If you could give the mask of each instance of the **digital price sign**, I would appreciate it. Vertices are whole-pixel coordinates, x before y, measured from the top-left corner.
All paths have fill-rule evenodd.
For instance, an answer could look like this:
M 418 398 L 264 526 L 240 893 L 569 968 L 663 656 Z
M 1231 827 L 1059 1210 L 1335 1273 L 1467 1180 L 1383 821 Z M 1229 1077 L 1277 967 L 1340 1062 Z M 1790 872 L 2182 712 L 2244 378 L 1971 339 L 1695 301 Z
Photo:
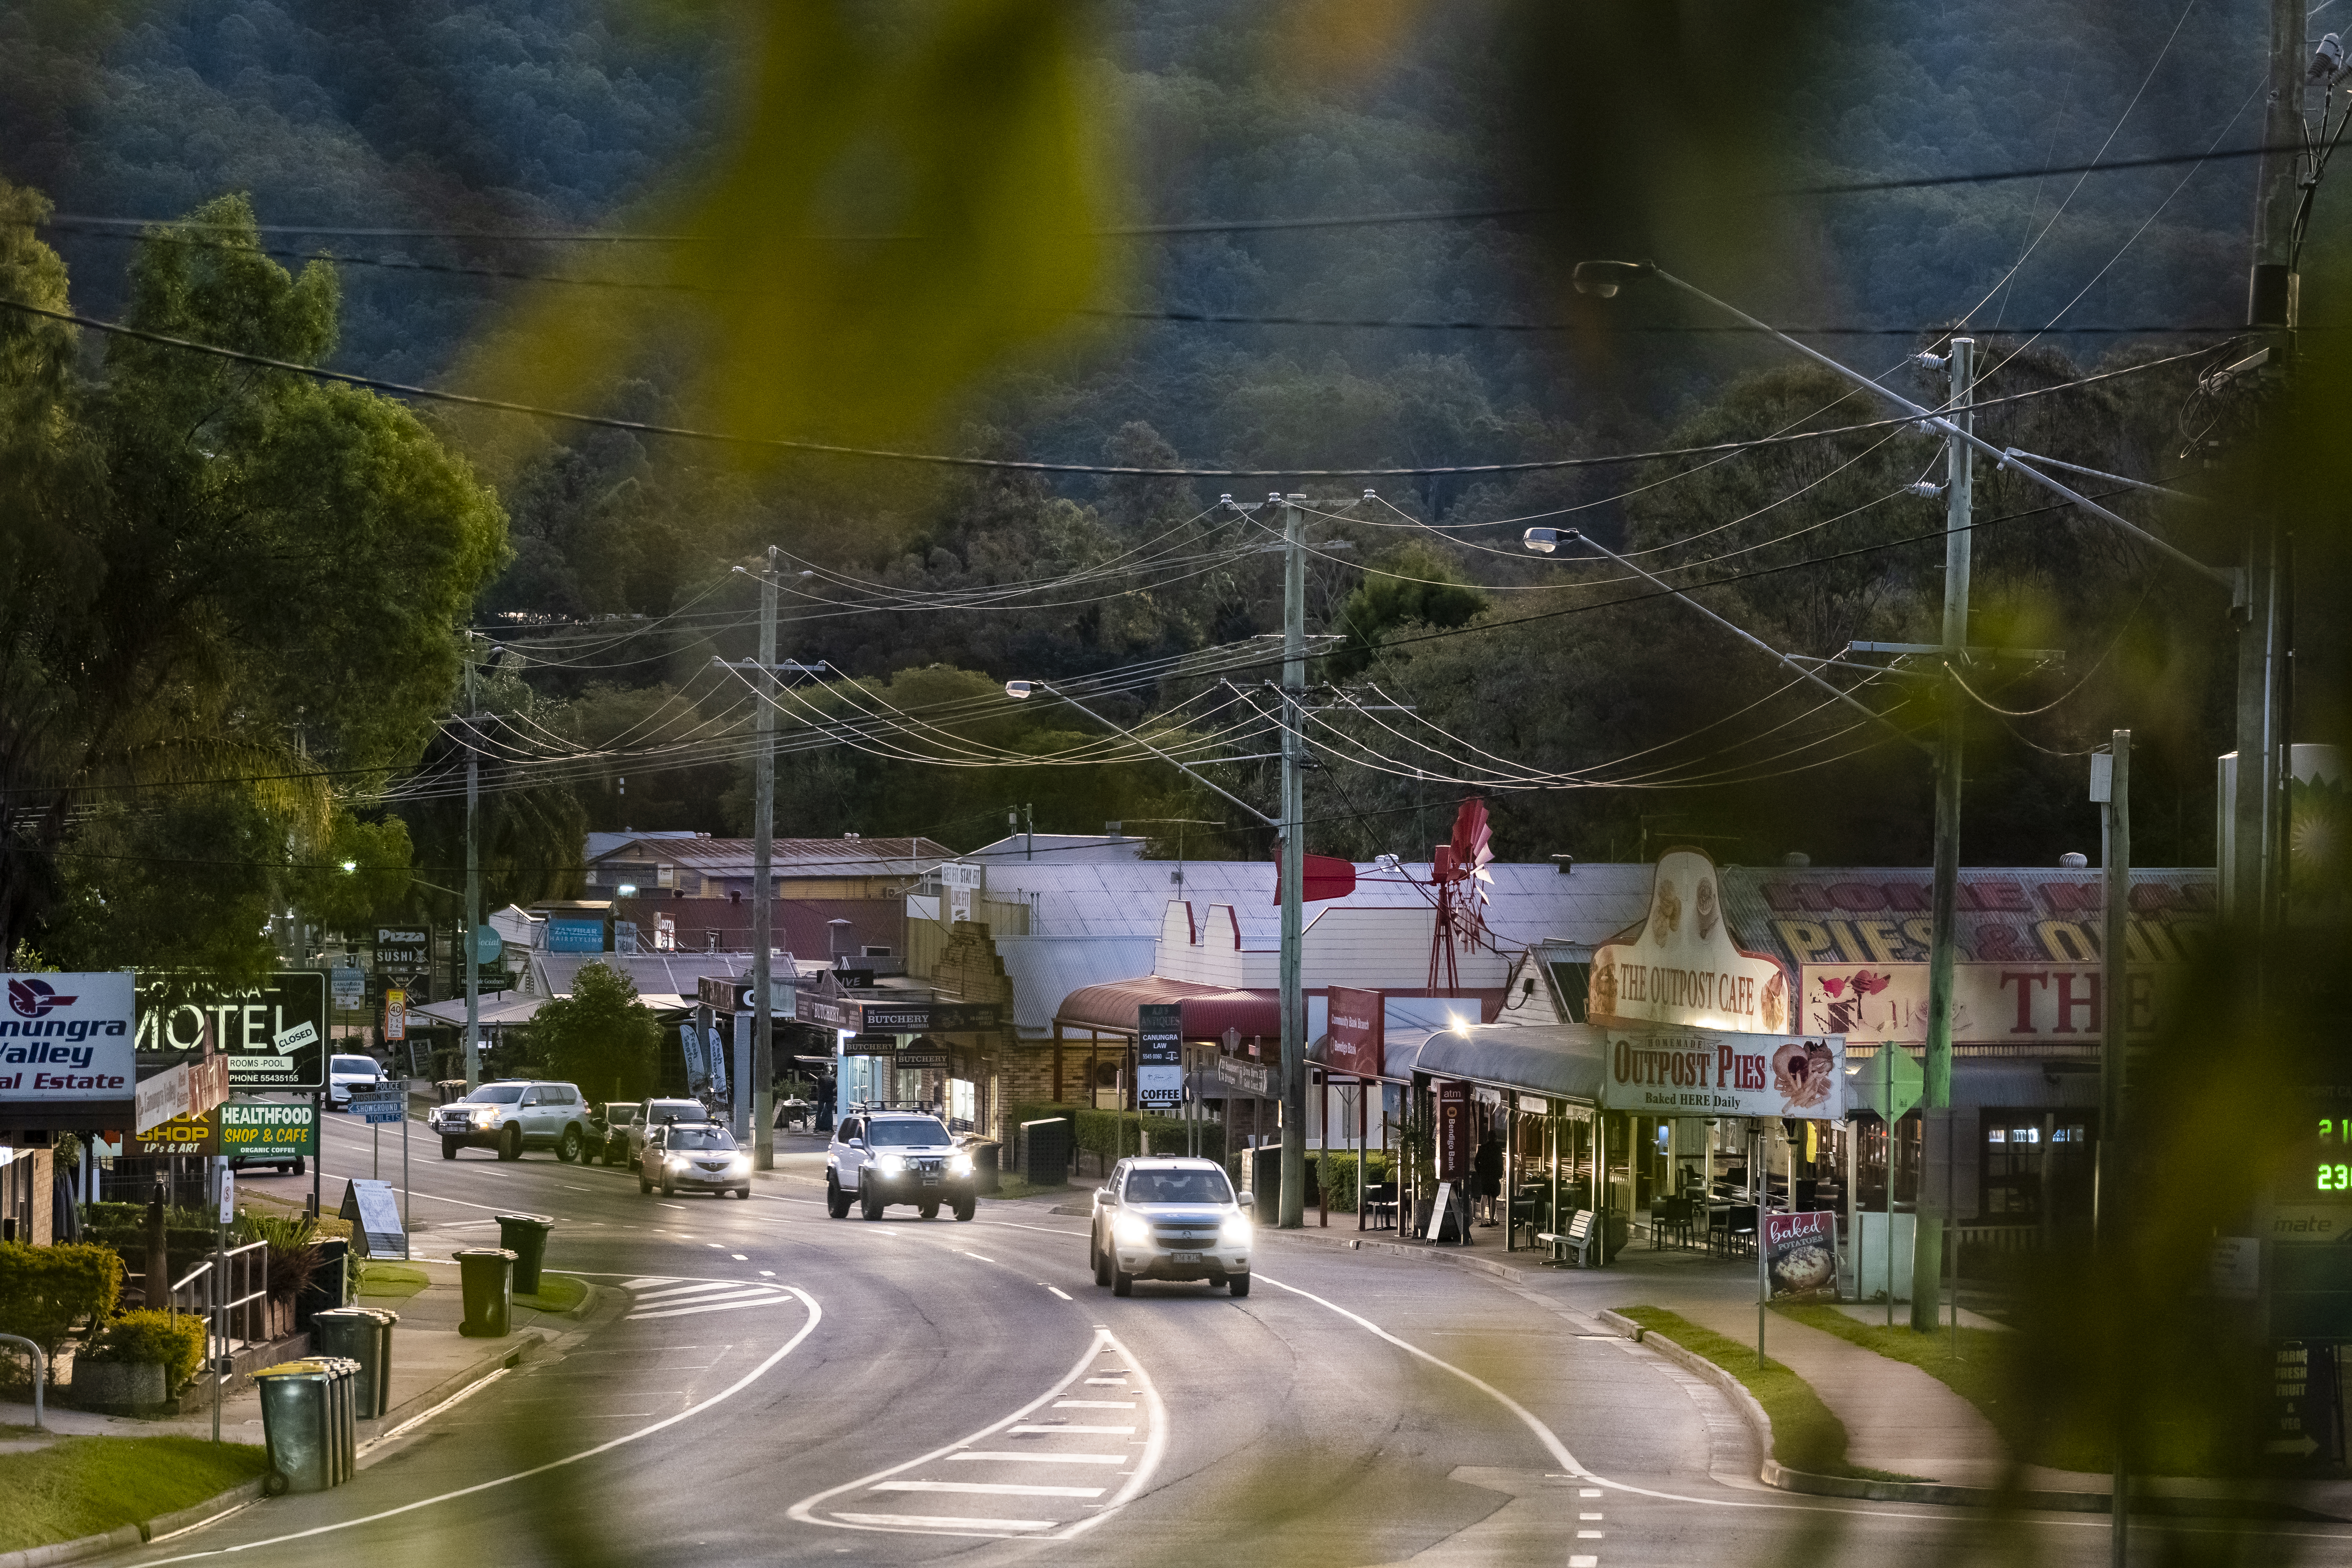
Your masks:
M 2321 1117 L 2317 1122 L 2315 1151 L 2308 1163 L 2314 1172 L 2310 1190 L 2319 1194 L 2352 1197 L 2352 1117 Z M 2303 1163 L 2299 1162 L 2297 1172 L 2299 1176 Z

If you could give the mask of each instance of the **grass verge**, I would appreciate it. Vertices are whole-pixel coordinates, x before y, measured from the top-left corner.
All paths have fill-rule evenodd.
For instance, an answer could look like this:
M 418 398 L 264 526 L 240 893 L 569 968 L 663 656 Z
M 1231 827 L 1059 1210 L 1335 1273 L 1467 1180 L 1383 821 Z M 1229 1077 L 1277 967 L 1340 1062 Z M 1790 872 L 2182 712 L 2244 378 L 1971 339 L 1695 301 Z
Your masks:
M 362 1298 L 404 1300 L 420 1292 L 432 1283 L 430 1274 L 421 1266 L 390 1261 L 369 1261 L 362 1267 L 358 1292 Z
M 35 1450 L 0 1454 L 0 1492 L 9 1502 L 0 1512 L 0 1551 L 12 1551 L 100 1533 L 194 1505 L 263 1473 L 268 1463 L 260 1447 L 175 1437 L 65 1437 Z
M 1733 1373 L 1762 1406 L 1772 1425 L 1773 1458 L 1785 1467 L 1822 1476 L 1903 1482 L 1923 1479 L 1850 1465 L 1846 1458 L 1848 1436 L 1843 1424 L 1804 1380 L 1782 1363 L 1769 1361 L 1759 1368 L 1754 1349 L 1698 1325 L 1672 1311 L 1652 1307 L 1617 1308 L 1619 1313 Z
M 551 1313 L 569 1312 L 587 1298 L 586 1282 L 573 1277 L 542 1272 L 540 1280 L 541 1289 L 533 1295 L 517 1294 L 514 1299 L 516 1305 Z

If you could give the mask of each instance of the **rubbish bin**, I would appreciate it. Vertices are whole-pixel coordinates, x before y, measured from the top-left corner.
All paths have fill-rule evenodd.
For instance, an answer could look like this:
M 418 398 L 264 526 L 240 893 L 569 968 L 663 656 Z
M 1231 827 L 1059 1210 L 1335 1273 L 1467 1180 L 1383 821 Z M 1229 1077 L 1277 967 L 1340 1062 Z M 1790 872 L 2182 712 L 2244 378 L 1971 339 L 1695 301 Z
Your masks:
M 322 1490 L 346 1481 L 355 1469 L 356 1446 L 352 1390 L 359 1363 L 339 1357 L 320 1357 L 286 1363 L 257 1372 L 254 1378 L 262 1405 L 265 1444 L 271 1468 L 263 1480 L 268 1495 Z
M 499 1214 L 496 1217 L 500 1228 L 500 1246 L 514 1254 L 513 1288 L 516 1294 L 538 1295 L 548 1235 L 554 1221 L 549 1216 L 516 1214 Z
M 1267 1143 L 1250 1150 L 1247 1156 L 1251 1184 L 1255 1200 L 1255 1219 L 1258 1224 L 1272 1226 L 1280 1223 L 1281 1152 L 1280 1143 Z
M 1055 1117 L 1024 1122 L 1020 1129 L 1023 1175 L 1031 1187 L 1059 1186 L 1066 1181 L 1070 1138 L 1070 1123 L 1063 1118 Z
M 394 1329 L 399 1314 L 384 1309 L 341 1308 L 313 1313 L 311 1331 L 313 1346 L 320 1355 L 351 1359 L 361 1368 L 354 1389 L 357 1419 L 373 1419 L 383 1415 L 389 1406 Z
M 968 1145 L 966 1151 L 973 1162 L 976 1194 L 992 1196 L 1001 1191 L 1001 1145 L 992 1142 L 977 1142 Z
M 511 1331 L 514 1252 L 502 1248 L 461 1249 L 452 1254 L 461 1269 L 461 1292 L 465 1317 L 459 1327 L 460 1333 L 470 1337 L 504 1337 Z

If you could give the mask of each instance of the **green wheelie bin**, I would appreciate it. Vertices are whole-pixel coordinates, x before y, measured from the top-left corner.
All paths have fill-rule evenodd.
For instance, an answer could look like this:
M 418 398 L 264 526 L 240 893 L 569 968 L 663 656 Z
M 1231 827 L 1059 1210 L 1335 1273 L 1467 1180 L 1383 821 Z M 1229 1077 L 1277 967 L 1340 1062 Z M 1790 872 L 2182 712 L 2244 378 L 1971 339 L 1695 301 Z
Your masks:
M 269 1495 L 322 1490 L 348 1480 L 355 1467 L 356 1443 L 352 1387 L 359 1364 L 339 1357 L 319 1357 L 286 1363 L 257 1372 L 254 1378 L 262 1405 L 265 1443 L 271 1468 L 264 1479 L 264 1491 Z
M 461 1268 L 461 1291 L 465 1317 L 459 1327 L 460 1333 L 470 1337 L 504 1337 L 511 1331 L 515 1254 L 504 1248 L 460 1248 L 452 1255 Z
M 354 1390 L 358 1420 L 379 1418 L 389 1408 L 394 1330 L 399 1314 L 383 1309 L 351 1307 L 321 1310 L 312 1314 L 311 1342 L 320 1355 L 348 1358 L 361 1367 Z
M 514 1254 L 513 1289 L 516 1294 L 535 1296 L 539 1292 L 541 1273 L 545 1255 L 547 1238 L 554 1224 L 551 1216 L 520 1214 L 499 1214 L 496 1215 L 500 1230 L 500 1247 Z

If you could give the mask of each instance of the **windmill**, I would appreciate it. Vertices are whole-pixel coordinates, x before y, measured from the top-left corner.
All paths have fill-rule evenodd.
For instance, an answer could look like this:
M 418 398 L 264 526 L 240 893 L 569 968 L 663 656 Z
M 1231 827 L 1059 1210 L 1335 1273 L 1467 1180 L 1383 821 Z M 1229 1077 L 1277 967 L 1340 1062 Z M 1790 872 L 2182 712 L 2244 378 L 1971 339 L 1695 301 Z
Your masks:
M 1457 944 L 1486 948 L 1483 910 L 1493 878 L 1487 868 L 1492 860 L 1491 832 L 1483 798 L 1472 796 L 1461 804 L 1450 841 L 1433 847 L 1432 882 L 1436 897 L 1429 983 L 1432 992 L 1458 990 Z

